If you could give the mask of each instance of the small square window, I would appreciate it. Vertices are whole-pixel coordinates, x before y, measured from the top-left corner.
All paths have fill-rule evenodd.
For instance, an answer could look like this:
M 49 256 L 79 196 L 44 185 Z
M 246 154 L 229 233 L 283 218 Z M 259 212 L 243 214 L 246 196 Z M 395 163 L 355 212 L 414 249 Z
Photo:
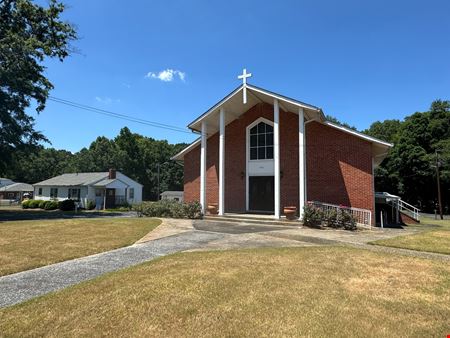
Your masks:
M 273 134 L 271 133 L 267 134 L 266 135 L 266 146 L 273 146 Z
M 266 145 L 265 138 L 265 134 L 259 134 L 258 137 L 258 147 L 264 147 Z
M 267 147 L 266 150 L 266 158 L 269 159 L 273 159 L 273 147 Z
M 266 124 L 262 122 L 258 124 L 258 134 L 262 134 L 265 133 L 266 129 L 266 127 L 265 129 Z
M 265 149 L 267 148 L 263 147 L 259 147 L 261 148 L 258 148 L 258 159 L 265 159 Z

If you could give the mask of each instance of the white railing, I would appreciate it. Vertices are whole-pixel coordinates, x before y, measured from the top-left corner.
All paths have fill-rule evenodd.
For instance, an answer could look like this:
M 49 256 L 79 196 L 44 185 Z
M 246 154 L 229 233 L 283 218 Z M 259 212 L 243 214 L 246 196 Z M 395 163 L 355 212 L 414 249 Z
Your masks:
M 315 201 L 310 201 L 307 203 L 321 209 L 325 212 L 329 212 L 329 211 L 333 210 L 337 212 L 342 211 L 346 211 L 350 213 L 355 219 L 358 224 L 364 225 L 371 226 L 372 215 L 370 210 L 351 207 L 326 203 Z
M 419 221 L 420 215 L 419 216 L 420 209 L 419 209 L 408 203 L 400 199 L 396 201 L 394 200 L 387 202 L 394 206 L 397 210 L 406 214 L 418 221 Z

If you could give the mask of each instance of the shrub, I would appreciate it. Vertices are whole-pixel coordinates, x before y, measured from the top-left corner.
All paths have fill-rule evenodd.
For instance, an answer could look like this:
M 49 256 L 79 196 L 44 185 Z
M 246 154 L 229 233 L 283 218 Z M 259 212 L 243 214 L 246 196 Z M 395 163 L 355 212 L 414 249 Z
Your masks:
M 340 219 L 340 225 L 346 230 L 352 230 L 352 231 L 357 229 L 356 223 L 356 219 L 352 216 L 351 212 L 350 212 L 346 210 L 342 210 L 341 212 Z
M 312 205 L 308 204 L 304 206 L 304 211 L 302 219 L 303 225 L 314 227 L 318 227 L 321 225 L 322 221 L 324 218 L 324 214 L 322 210 Z
M 46 210 L 54 210 L 58 209 L 58 203 L 57 201 L 49 200 L 50 201 L 45 201 L 44 208 Z
M 75 201 L 71 199 L 65 199 L 67 200 L 63 200 L 58 203 L 58 208 L 62 211 L 70 211 L 75 210 Z
M 92 200 L 88 200 L 87 204 L 86 205 L 86 209 L 91 210 L 92 210 L 96 207 L 96 203 L 93 201 Z
M 133 205 L 132 209 L 138 213 L 138 217 L 146 216 L 147 217 L 163 217 L 184 218 L 188 218 L 192 219 L 201 218 L 202 216 L 200 202 L 181 203 L 176 201 L 170 200 L 162 200 L 155 202 L 145 202 L 138 204 Z
M 40 200 L 39 203 L 38 207 L 41 209 L 44 209 L 46 201 L 44 200 Z
M 195 202 L 186 203 L 182 203 L 183 205 L 185 217 L 189 218 L 190 219 L 195 219 L 202 218 L 201 204 L 197 201 L 193 201 Z
M 333 209 L 331 209 L 325 213 L 325 221 L 327 226 L 333 228 L 338 228 L 339 226 L 339 215 L 337 211 Z
M 21 205 L 23 209 L 27 209 L 29 208 L 29 204 L 30 200 L 26 200 L 22 201 Z
M 37 208 L 39 208 L 40 202 L 40 200 L 29 200 L 28 207 L 28 208 L 32 209 Z

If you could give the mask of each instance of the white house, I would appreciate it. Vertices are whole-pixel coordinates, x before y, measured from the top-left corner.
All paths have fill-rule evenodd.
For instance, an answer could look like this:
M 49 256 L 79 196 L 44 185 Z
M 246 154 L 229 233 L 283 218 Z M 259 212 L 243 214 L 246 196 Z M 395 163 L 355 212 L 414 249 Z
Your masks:
M 130 204 L 142 202 L 142 193 L 143 185 L 133 180 L 127 176 L 111 168 L 108 172 L 73 173 L 60 175 L 38 183 L 34 184 L 34 198 L 38 200 L 58 200 L 73 199 L 79 202 L 82 207 L 87 207 L 88 200 L 94 202 L 97 209 L 110 208 L 122 205 L 126 203 Z
M 183 200 L 183 195 L 184 195 L 183 191 L 164 191 L 164 192 L 160 194 L 162 200 L 174 200 L 180 202 L 184 201 Z

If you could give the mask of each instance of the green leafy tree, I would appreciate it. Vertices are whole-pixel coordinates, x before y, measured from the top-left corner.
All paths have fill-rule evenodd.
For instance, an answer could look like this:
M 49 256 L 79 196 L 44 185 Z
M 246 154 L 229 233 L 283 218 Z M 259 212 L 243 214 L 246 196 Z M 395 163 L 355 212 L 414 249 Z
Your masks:
M 41 112 L 45 107 L 46 101 L 53 86 L 45 76 L 45 68 L 43 63 L 46 58 L 56 58 L 61 61 L 68 56 L 70 51 L 69 43 L 77 37 L 73 26 L 61 20 L 61 15 L 65 9 L 64 5 L 56 0 L 50 0 L 47 8 L 38 5 L 29 0 L 0 0 L 0 159 L 0 172 L 4 170 L 14 151 L 25 144 L 36 144 L 40 141 L 48 140 L 42 134 L 34 129 L 34 118 L 25 112 L 33 100 L 36 104 L 36 111 Z
M 357 131 L 357 128 L 348 124 L 349 123 L 342 122 L 335 117 L 330 115 L 326 115 L 326 120 L 335 124 L 351 129 Z

